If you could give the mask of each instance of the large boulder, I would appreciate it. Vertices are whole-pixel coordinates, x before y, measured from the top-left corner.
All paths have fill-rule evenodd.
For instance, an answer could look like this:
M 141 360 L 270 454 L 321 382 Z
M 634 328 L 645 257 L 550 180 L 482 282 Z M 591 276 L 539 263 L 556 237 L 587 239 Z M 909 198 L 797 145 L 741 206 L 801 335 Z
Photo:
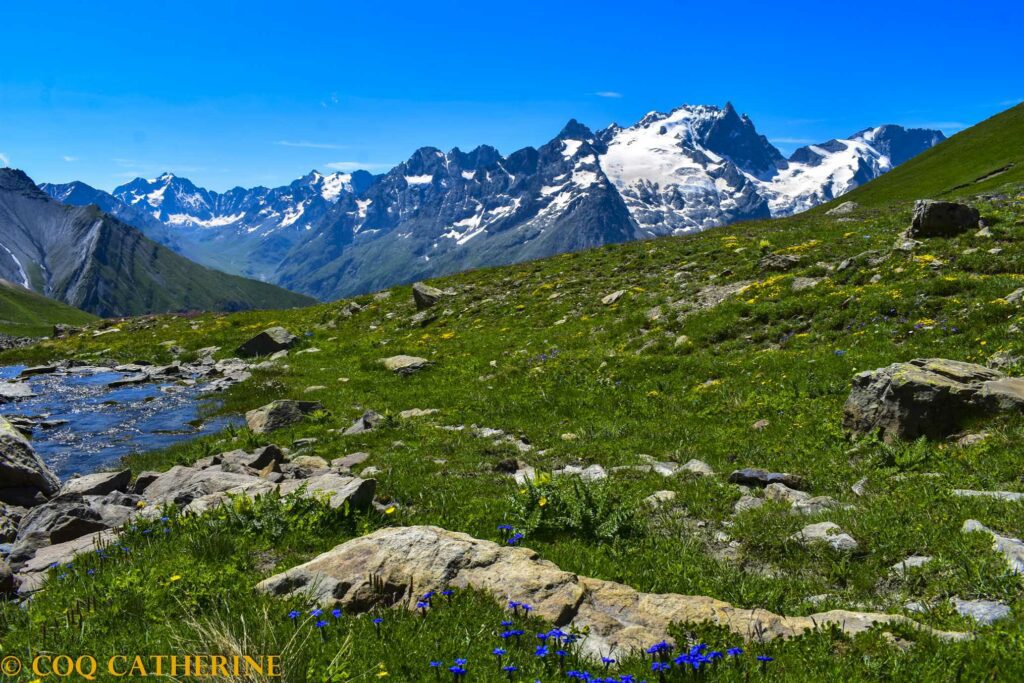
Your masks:
M 131 469 L 127 469 L 116 472 L 101 472 L 71 479 L 66 482 L 60 492 L 62 496 L 69 495 L 105 495 L 114 491 L 126 491 L 131 480 Z
M 417 282 L 412 287 L 412 293 L 417 310 L 423 310 L 431 307 L 437 304 L 446 293 L 444 291 L 421 282 Z
M 856 436 L 878 431 L 887 442 L 896 439 L 911 440 L 922 436 L 933 439 L 940 439 L 956 431 L 965 418 L 996 411 L 1024 408 L 1024 378 L 1008 377 L 999 371 L 975 364 L 952 360 L 932 358 L 914 360 L 860 373 L 853 378 L 853 388 L 844 406 L 844 427 Z
M 414 373 L 433 364 L 432 362 L 424 358 L 406 355 L 398 355 L 382 359 L 382 363 L 386 369 L 401 375 L 406 375 Z
M 799 255 L 770 253 L 762 257 L 759 262 L 759 268 L 763 271 L 785 272 L 799 265 L 802 259 Z
M 626 651 L 670 639 L 670 625 L 709 623 L 724 627 L 740 637 L 758 641 L 802 635 L 806 630 L 835 627 L 852 636 L 880 624 L 916 625 L 911 619 L 898 615 L 837 610 L 803 617 L 786 617 L 760 609 L 740 608 L 707 596 L 643 593 L 623 584 L 583 577 L 563 570 L 525 547 L 512 547 L 431 526 L 385 528 L 340 545 L 310 561 L 261 582 L 258 588 L 271 594 L 311 600 L 325 606 L 339 604 L 351 612 L 363 612 L 377 606 L 399 606 L 414 610 L 423 593 L 448 586 L 485 592 L 502 602 L 512 600 L 529 604 L 534 614 L 561 627 L 570 627 L 589 633 L 581 645 L 587 655 L 607 655 L 611 650 Z M 931 631 L 940 637 L 960 639 L 964 635 Z
M 4 418 L 0 417 L 0 501 L 18 505 L 33 505 L 56 494 L 60 488 L 60 483 L 57 477 L 45 464 L 22 434 Z
M 909 233 L 911 237 L 929 237 L 957 235 L 977 227 L 980 219 L 980 215 L 977 209 L 966 205 L 952 202 L 929 200 L 918 200 L 914 207 L 912 223 Z
M 286 329 L 278 326 L 266 329 L 254 337 L 239 346 L 236 352 L 240 357 L 248 357 L 268 355 L 283 350 L 290 349 L 298 343 L 298 338 Z
M 278 400 L 246 413 L 246 421 L 250 430 L 255 433 L 263 433 L 295 424 L 302 421 L 308 413 L 325 409 L 320 402 L 289 400 Z

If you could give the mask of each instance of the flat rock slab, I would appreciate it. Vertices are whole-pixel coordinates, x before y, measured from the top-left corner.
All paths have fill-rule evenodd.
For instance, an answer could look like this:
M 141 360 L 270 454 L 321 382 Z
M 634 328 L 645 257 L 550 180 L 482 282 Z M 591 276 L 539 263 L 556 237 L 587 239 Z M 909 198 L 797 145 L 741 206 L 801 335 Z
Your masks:
M 0 402 L 13 401 L 33 397 L 37 395 L 28 384 L 17 382 L 0 382 Z
M 482 590 L 502 602 L 514 600 L 530 604 L 534 614 L 559 626 L 589 630 L 582 648 L 592 657 L 647 646 L 662 640 L 671 640 L 668 631 L 670 624 L 711 622 L 749 640 L 769 640 L 800 635 L 809 630 L 834 626 L 848 634 L 857 634 L 880 624 L 914 625 L 946 639 L 963 639 L 966 634 L 938 632 L 919 625 L 905 616 L 837 610 L 803 617 L 786 617 L 759 609 L 739 608 L 707 596 L 643 593 L 623 584 L 583 577 L 564 571 L 527 548 L 505 546 L 432 526 L 386 528 L 342 544 L 304 564 L 262 581 L 257 588 L 279 596 L 302 596 L 324 606 L 338 604 L 353 612 L 363 612 L 379 605 L 404 607 L 413 610 L 423 593 L 447 586 Z
M 61 495 L 95 495 L 102 496 L 115 491 L 126 491 L 131 480 L 131 469 L 127 469 L 117 472 L 101 472 L 71 479 L 66 482 L 60 490 Z
M 802 530 L 793 535 L 791 539 L 803 545 L 825 544 L 840 552 L 850 552 L 859 548 L 856 540 L 842 530 L 837 524 L 830 522 L 822 522 L 805 526 Z
M 981 599 L 971 600 L 963 600 L 953 597 L 950 602 L 958 614 L 972 619 L 981 625 L 986 626 L 1007 618 L 1011 615 L 1011 608 L 1002 602 Z
M 781 484 L 791 489 L 803 489 L 805 485 L 802 476 L 786 473 L 776 473 L 757 468 L 744 468 L 731 473 L 729 477 L 730 483 L 748 486 L 766 487 L 775 483 Z
M 986 527 L 976 520 L 969 519 L 964 522 L 962 529 L 963 533 L 983 533 L 989 535 L 993 541 L 993 549 L 1004 557 L 1011 572 L 1015 574 L 1024 574 L 1024 542 L 1017 538 L 1003 536 Z
M 394 372 L 401 375 L 408 375 L 430 366 L 432 362 L 424 358 L 406 355 L 397 355 L 380 360 L 387 370 Z
M 953 494 L 958 497 L 978 497 L 989 498 L 1009 502 L 1017 502 L 1024 499 L 1024 493 L 1007 491 L 994 491 L 954 489 Z

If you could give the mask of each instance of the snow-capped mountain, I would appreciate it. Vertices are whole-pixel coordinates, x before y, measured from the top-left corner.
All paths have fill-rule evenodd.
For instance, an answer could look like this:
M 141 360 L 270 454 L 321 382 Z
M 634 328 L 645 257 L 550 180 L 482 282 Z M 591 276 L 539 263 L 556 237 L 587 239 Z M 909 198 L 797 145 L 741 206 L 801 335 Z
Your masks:
M 757 129 L 751 119 L 726 106 L 682 106 L 667 113 L 651 112 L 629 127 L 613 125 L 596 133 L 572 119 L 554 139 L 539 148 L 528 147 L 504 156 L 486 144 L 468 152 L 424 147 L 386 174 L 374 176 L 364 171 L 324 175 L 315 171 L 280 188 L 235 188 L 223 193 L 212 192 L 169 173 L 150 180 L 139 178 L 107 194 L 79 184 L 42 187 L 67 204 L 96 203 L 189 258 L 220 269 L 273 282 L 326 300 L 472 267 L 503 264 L 632 239 L 691 232 L 738 221 L 793 214 L 838 197 L 945 139 L 941 132 L 886 125 L 796 150 L 787 160 Z

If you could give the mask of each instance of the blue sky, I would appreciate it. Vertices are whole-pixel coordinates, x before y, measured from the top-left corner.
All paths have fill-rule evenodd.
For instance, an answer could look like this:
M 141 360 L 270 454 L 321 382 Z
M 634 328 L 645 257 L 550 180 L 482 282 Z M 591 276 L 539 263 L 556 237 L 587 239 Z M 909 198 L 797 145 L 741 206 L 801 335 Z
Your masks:
M 24 169 L 39 182 L 80 179 L 107 190 L 135 176 L 152 177 L 167 169 L 213 189 L 286 183 L 312 168 L 385 170 L 421 146 L 470 148 L 485 142 L 504 152 L 549 141 L 572 116 L 594 128 L 633 122 L 650 110 L 667 110 L 684 103 L 723 104 L 729 100 L 784 151 L 884 123 L 937 127 L 950 134 L 1024 99 L 1024 53 L 1019 46 L 1024 10 L 1019 2 L 759 2 L 541 2 L 537 3 L 359 2 L 233 3 L 73 2 L 55 0 L 45 3 L 7 2 L 0 11 L 0 162 Z

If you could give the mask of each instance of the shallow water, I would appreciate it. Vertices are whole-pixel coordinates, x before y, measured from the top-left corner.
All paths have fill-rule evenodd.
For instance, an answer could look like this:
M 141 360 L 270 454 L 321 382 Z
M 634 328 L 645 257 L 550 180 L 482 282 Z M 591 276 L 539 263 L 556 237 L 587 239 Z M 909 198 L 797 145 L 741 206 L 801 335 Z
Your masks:
M 19 415 L 53 421 L 64 420 L 68 422 L 49 429 L 35 428 L 32 438 L 33 447 L 62 480 L 74 473 L 85 474 L 114 464 L 124 455 L 164 448 L 178 442 L 221 430 L 230 424 L 238 424 L 242 421 L 234 416 L 203 418 L 219 404 L 201 393 L 201 386 L 183 386 L 177 383 L 155 382 L 110 389 L 106 385 L 126 375 L 107 369 L 93 369 L 66 374 L 39 375 L 26 380 L 37 396 L 0 404 L 0 416 Z M 15 379 L 25 366 L 0 366 L 0 380 Z

